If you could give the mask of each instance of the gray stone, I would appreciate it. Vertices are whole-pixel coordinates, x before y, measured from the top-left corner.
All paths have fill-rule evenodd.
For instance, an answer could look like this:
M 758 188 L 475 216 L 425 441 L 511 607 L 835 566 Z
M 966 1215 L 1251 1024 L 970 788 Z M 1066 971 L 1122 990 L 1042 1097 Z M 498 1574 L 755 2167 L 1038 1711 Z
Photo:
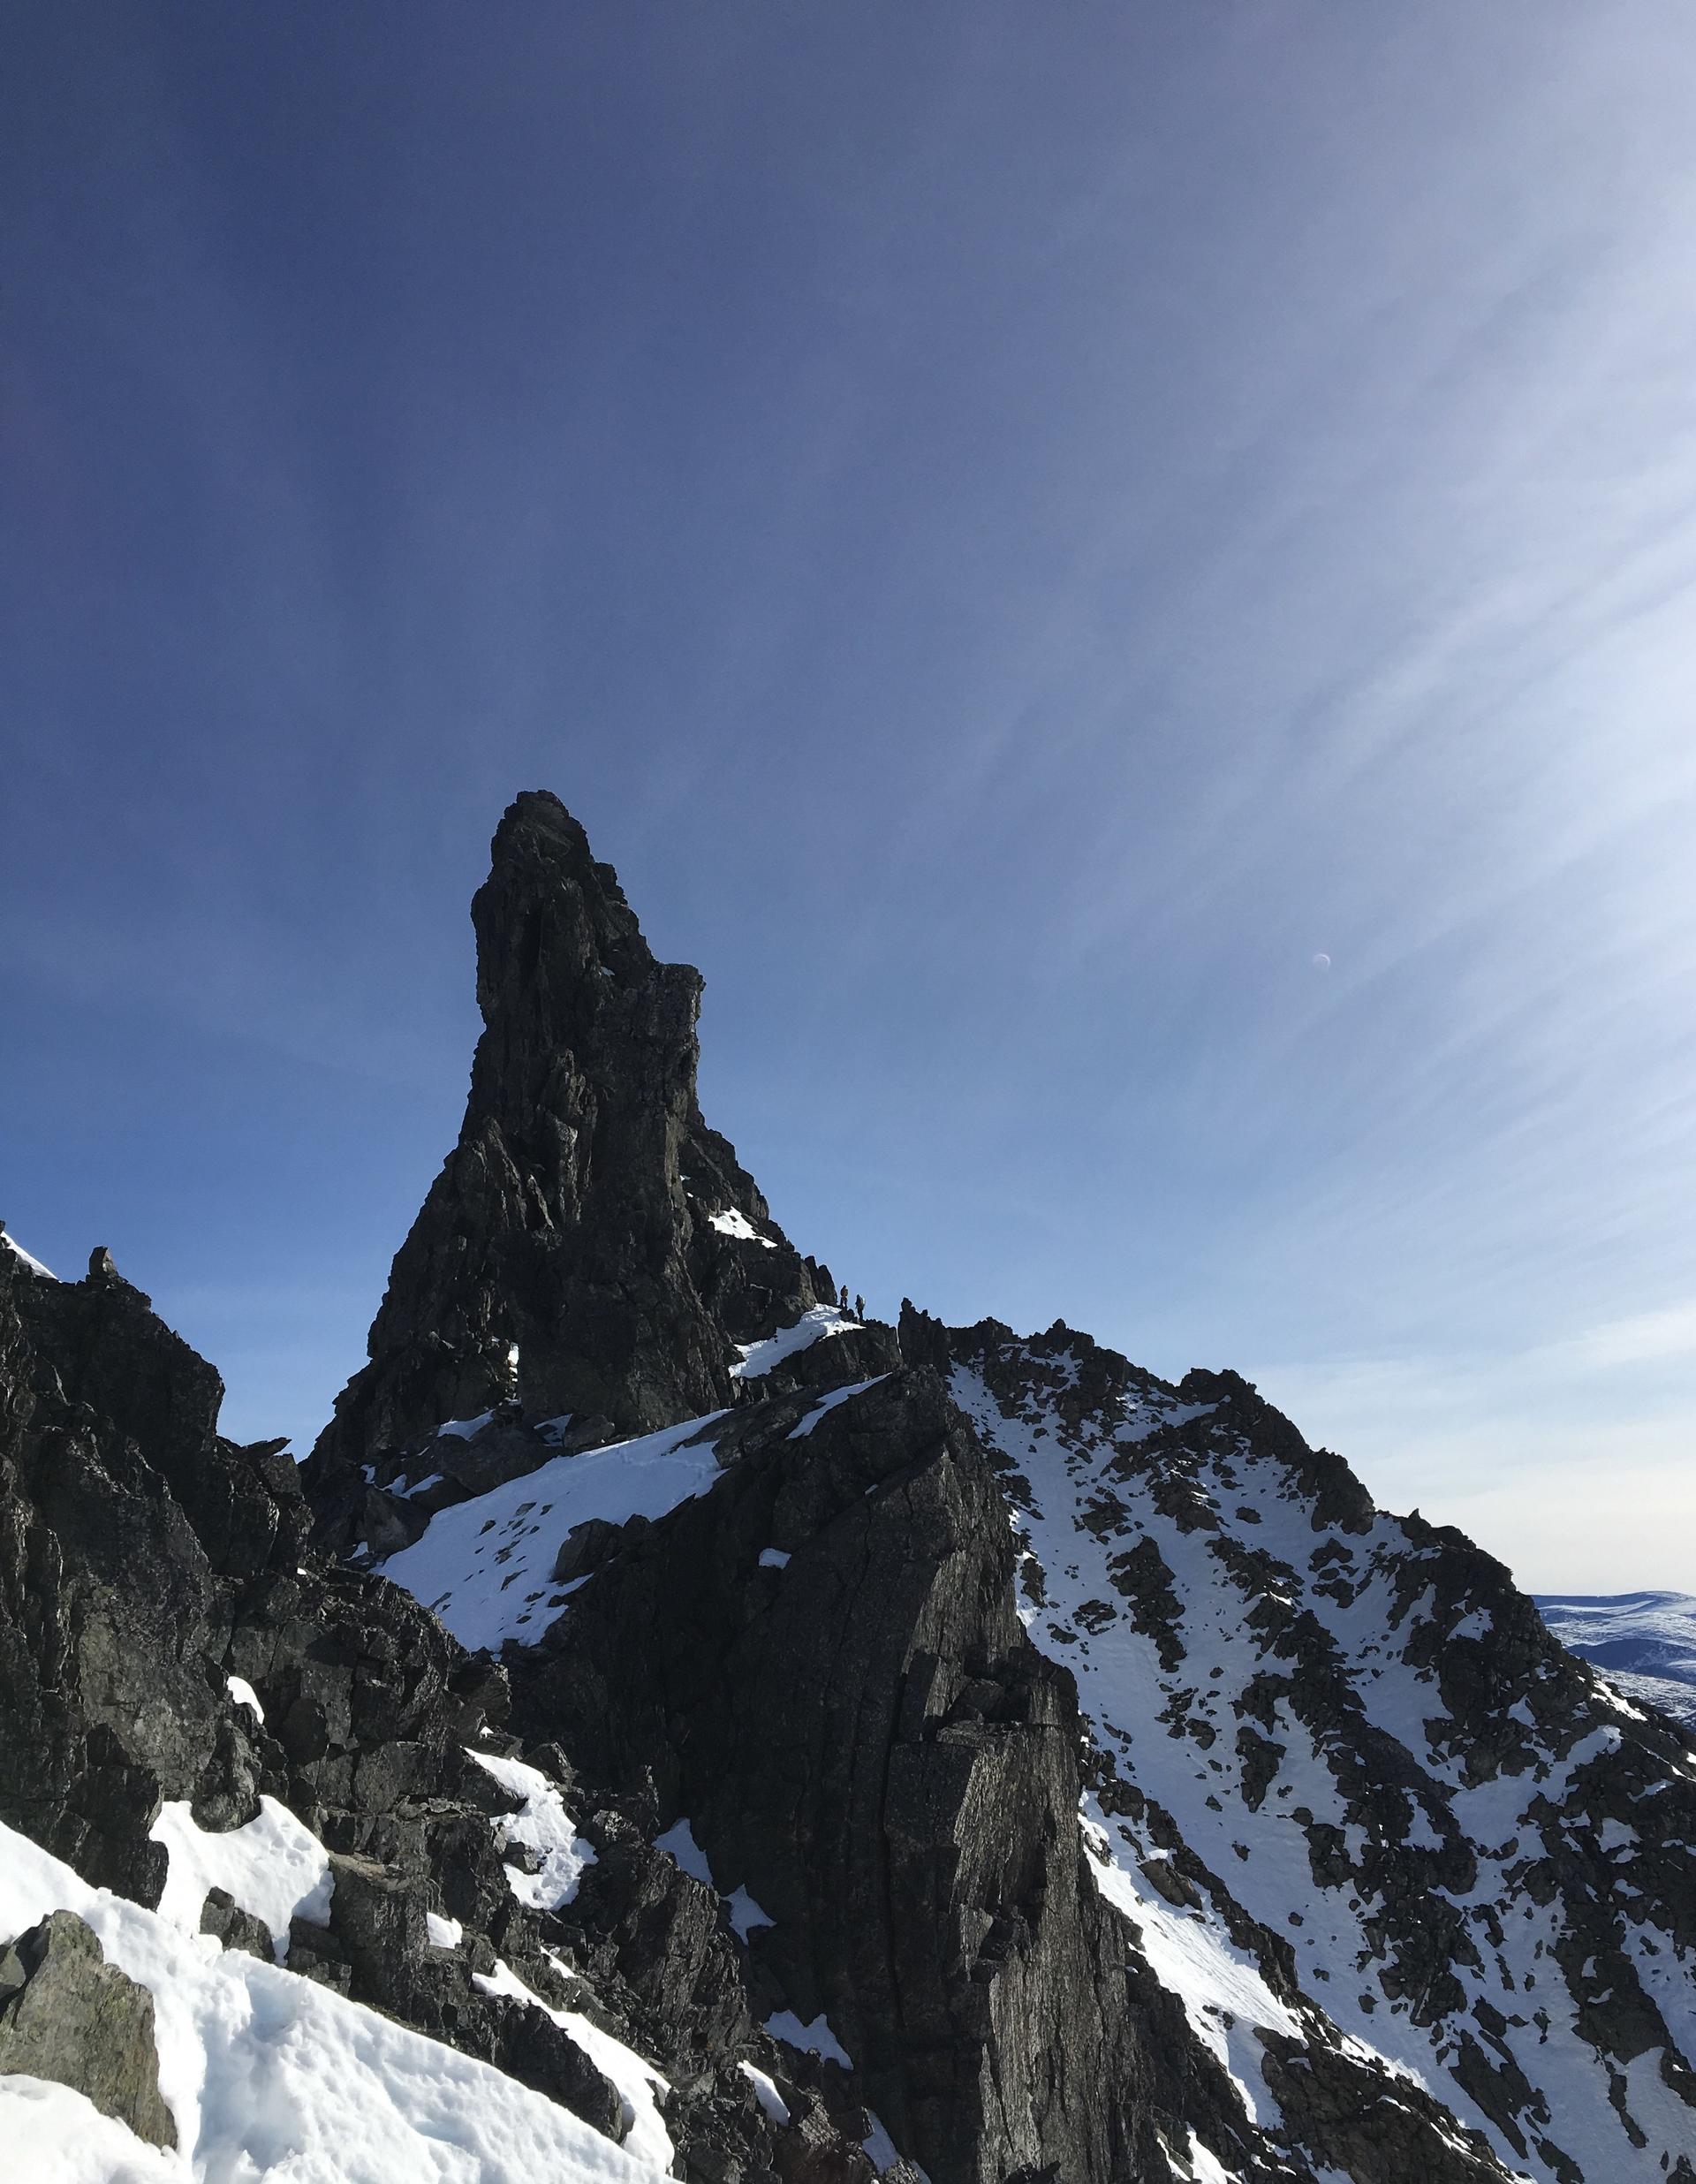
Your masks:
M 65 2085 L 85 2095 L 101 2113 L 118 2120 L 151 2145 L 176 2147 L 176 2125 L 159 2091 L 153 2000 L 148 1991 L 104 1960 L 99 1939 L 80 1917 L 58 1909 L 13 1943 L 0 1963 L 0 2073 L 33 2076 Z

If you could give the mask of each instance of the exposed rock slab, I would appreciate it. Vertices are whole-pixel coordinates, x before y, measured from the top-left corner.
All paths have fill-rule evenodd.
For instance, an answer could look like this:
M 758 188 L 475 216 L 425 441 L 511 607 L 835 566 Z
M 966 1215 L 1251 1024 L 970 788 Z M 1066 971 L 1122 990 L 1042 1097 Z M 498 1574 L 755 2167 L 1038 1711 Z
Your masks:
M 175 2122 L 159 2090 L 153 1999 L 147 1989 L 106 1961 L 98 1938 L 81 1919 L 60 1909 L 0 1951 L 0 2072 L 45 2079 L 82 2092 L 101 2113 L 117 2120 L 149 2144 L 173 2149 L 178 2142 Z

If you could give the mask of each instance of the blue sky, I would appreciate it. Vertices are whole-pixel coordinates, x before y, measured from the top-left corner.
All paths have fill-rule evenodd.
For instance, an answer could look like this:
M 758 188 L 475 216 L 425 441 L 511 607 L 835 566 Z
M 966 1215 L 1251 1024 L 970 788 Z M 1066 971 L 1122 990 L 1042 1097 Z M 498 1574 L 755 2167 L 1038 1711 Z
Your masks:
M 264 11 L 122 4 L 24 8 L 1 113 L 0 736 L 4 736 L 0 1214 L 61 1271 L 102 1242 L 227 1377 L 229 1431 L 311 1437 L 361 1348 L 391 1253 L 457 1128 L 474 1024 L 468 905 L 499 810 L 519 786 L 555 788 L 617 868 L 658 951 L 705 970 L 703 1096 L 793 1235 L 888 1312 L 905 1292 L 949 1317 L 1081 1324 L 1163 1374 L 1229 1362 L 1354 1461 L 1382 1500 L 1464 1525 L 1539 1589 L 1696 1588 L 1696 24 L 1675 6 L 1084 5 L 435 4 Z

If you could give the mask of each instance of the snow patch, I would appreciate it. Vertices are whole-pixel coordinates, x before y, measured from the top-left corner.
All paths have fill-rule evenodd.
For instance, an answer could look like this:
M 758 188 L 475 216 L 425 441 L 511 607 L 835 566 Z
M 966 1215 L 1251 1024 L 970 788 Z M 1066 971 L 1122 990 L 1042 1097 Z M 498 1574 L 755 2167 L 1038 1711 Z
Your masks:
M 731 1923 L 737 1935 L 746 1942 L 750 1932 L 756 1928 L 774 1925 L 774 1921 L 753 1899 L 745 1886 L 739 1886 L 733 1894 L 725 1900 Z
M 791 2120 L 791 2112 L 775 2082 L 768 2075 L 749 2061 L 741 2060 L 738 2066 L 751 2082 L 759 2105 L 769 2120 L 780 2127 L 787 2127 Z
M 276 1962 L 285 1963 L 292 1919 L 321 1927 L 328 1925 L 334 1884 L 328 1854 L 320 1842 L 288 1809 L 269 1796 L 261 1796 L 260 1815 L 241 1827 L 220 1833 L 204 1831 L 195 1824 L 187 1801 L 164 1801 L 148 1834 L 168 1850 L 168 1873 L 157 1915 L 190 1934 L 198 1935 L 206 1896 L 215 1887 L 224 1890 L 240 1907 L 262 1922 L 271 1935 Z
M 467 1746 L 467 1756 L 512 1794 L 524 1800 L 520 1812 L 500 1816 L 491 1822 L 502 1849 L 517 1847 L 534 1860 L 534 1870 L 512 1862 L 504 1866 L 510 1887 L 517 1900 L 534 1909 L 551 1911 L 574 1900 L 583 1870 L 597 1860 L 594 1848 L 576 1834 L 559 1791 L 539 1770 L 518 1761 L 479 1752 Z
M 653 1520 L 710 1487 L 721 1474 L 714 1447 L 699 1437 L 723 1413 L 716 1412 L 645 1437 L 551 1460 L 535 1470 L 435 1514 L 417 1540 L 381 1564 L 382 1574 L 433 1611 L 450 1634 L 469 1649 L 496 1651 L 508 1638 L 532 1643 L 556 1620 L 566 1596 L 551 1578 L 561 1544 L 572 1528 L 594 1518 L 618 1526 L 638 1514 Z
M 821 1340 L 846 1332 L 859 1324 L 835 1306 L 813 1307 L 795 1323 L 769 1338 L 739 1347 L 739 1361 L 730 1369 L 733 1378 L 761 1377 L 792 1355 Z
M 250 1708 L 261 1725 L 265 1719 L 264 1710 L 251 1684 L 242 1678 L 232 1673 L 226 1676 L 226 1687 L 230 1695 L 236 1704 Z
M 852 2061 L 833 2032 L 822 2012 L 808 2025 L 804 2025 L 793 2011 L 785 2011 L 772 2015 L 763 2028 L 768 2034 L 801 2051 L 810 2051 L 852 2069 Z
M 685 1872 L 713 1889 L 715 1885 L 706 1854 L 694 1839 L 688 1818 L 681 1818 L 669 1830 L 655 1839 L 655 1847 L 667 1852 Z
M 709 1225 L 717 1232 L 739 1240 L 751 1241 L 768 1248 L 776 1249 L 775 1240 L 761 1235 L 746 1216 L 738 1210 L 733 1209 L 709 1216 Z
M 23 1248 L 12 1237 L 0 1230 L 0 1247 L 9 1252 L 21 1265 L 25 1271 L 36 1277 L 51 1280 L 57 1279 L 45 1265 Z
M 495 1413 L 491 1410 L 468 1420 L 446 1422 L 436 1428 L 435 1437 L 453 1437 L 469 1441 L 481 1432 L 492 1421 Z
M 890 1376 L 887 1373 L 832 1391 L 827 1395 L 796 1425 L 786 1437 L 791 1441 L 809 1437 L 824 1417 L 834 1409 L 879 1384 Z

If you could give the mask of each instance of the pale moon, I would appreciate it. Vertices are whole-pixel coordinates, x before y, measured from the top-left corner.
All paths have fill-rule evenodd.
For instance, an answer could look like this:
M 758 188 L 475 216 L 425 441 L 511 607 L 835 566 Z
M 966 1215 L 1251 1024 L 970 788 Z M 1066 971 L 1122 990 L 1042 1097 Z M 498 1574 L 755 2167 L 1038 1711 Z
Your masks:
M 1331 967 L 1331 958 L 1329 953 L 1321 952 L 1314 954 L 1312 959 L 1313 968 L 1321 972 L 1329 971 Z

